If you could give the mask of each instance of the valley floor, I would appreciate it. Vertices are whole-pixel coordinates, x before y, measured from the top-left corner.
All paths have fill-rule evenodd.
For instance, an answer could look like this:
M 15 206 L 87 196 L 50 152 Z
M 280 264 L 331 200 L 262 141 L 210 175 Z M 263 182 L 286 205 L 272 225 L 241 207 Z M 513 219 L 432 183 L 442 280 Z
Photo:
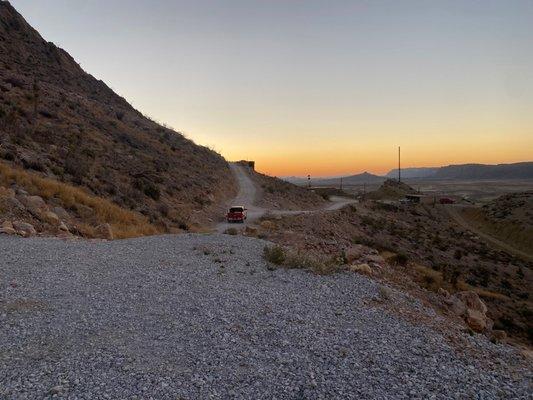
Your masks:
M 192 234 L 177 236 L 158 236 L 107 242 L 0 236 L 0 399 L 27 399 L 57 397 L 82 399 L 127 398 L 182 399 L 365 399 L 386 398 L 493 399 L 530 398 L 533 372 L 527 359 L 512 346 L 492 344 L 483 335 L 467 335 L 413 298 L 357 274 L 341 273 L 321 277 L 302 270 L 273 269 L 261 258 L 265 241 L 241 236 Z M 434 324 L 423 324 L 401 315 L 414 315 L 432 320 Z M 403 312 L 391 313 L 391 305 Z

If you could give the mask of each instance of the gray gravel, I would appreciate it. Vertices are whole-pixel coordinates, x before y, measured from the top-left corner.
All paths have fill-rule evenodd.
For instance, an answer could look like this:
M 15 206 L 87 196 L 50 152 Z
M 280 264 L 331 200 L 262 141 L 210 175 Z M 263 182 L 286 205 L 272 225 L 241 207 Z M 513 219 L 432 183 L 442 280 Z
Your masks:
M 41 399 L 50 397 L 76 399 L 368 399 L 456 398 L 460 399 L 531 398 L 532 371 L 512 347 L 491 344 L 482 336 L 462 338 L 478 354 L 473 357 L 453 346 L 440 334 L 430 328 L 416 325 L 378 307 L 379 286 L 365 277 L 346 273 L 323 277 L 296 270 L 268 270 L 261 256 L 265 242 L 256 239 L 223 235 L 185 235 L 152 237 L 112 242 L 62 241 L 57 239 L 0 237 L 0 399 Z M 420 313 L 432 314 L 415 301 L 395 292 L 392 301 L 402 303 Z

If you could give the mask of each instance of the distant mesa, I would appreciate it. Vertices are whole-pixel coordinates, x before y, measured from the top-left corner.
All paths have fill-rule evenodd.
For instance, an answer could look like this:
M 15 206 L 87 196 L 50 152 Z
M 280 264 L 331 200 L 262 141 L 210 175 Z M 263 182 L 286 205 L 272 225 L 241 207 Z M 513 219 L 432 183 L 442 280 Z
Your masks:
M 452 165 L 435 168 L 406 168 L 401 170 L 401 174 L 402 178 L 409 179 L 423 178 L 432 179 L 443 179 L 462 180 L 467 179 L 486 180 L 493 179 L 497 180 L 502 179 L 533 179 L 533 162 L 522 162 L 518 163 L 490 165 L 484 164 L 472 164 Z M 393 169 L 386 176 L 392 178 L 398 177 L 398 169 Z

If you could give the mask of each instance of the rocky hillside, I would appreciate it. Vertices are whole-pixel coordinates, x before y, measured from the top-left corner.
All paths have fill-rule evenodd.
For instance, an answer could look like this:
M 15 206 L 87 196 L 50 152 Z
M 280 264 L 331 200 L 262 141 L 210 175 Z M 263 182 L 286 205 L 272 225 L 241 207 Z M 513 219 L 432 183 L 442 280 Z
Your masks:
M 371 201 L 345 207 L 337 211 L 298 215 L 263 221 L 257 234 L 274 242 L 297 249 L 300 253 L 310 253 L 333 260 L 341 260 L 357 268 L 365 268 L 368 273 L 409 290 L 417 291 L 422 298 L 435 304 L 436 308 L 449 312 L 443 302 L 449 300 L 447 295 L 465 291 L 472 291 L 478 294 L 488 306 L 487 315 L 494 323 L 493 330 L 504 330 L 512 339 L 530 345 L 533 341 L 531 290 L 533 282 L 533 264 L 493 248 L 475 235 L 463 229 L 452 221 L 442 207 L 412 206 L 394 207 Z M 483 330 L 490 331 L 490 322 L 486 321 Z
M 206 221 L 212 213 L 218 212 L 216 205 L 235 194 L 235 184 L 226 162 L 222 157 L 209 149 L 195 144 L 178 133 L 154 122 L 133 108 L 105 84 L 84 71 L 67 52 L 44 40 L 7 1 L 0 1 L 0 159 L 11 168 L 20 168 L 43 177 L 81 188 L 91 195 L 108 200 L 124 209 L 132 210 L 143 215 L 161 231 L 184 229 Z M 29 195 L 42 195 L 35 192 Z

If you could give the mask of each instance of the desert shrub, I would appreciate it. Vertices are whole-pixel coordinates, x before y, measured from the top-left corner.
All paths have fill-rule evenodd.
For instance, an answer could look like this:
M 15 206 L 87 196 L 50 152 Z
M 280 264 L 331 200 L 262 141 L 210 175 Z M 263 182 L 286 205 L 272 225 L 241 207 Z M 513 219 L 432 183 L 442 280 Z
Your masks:
M 407 254 L 403 253 L 398 253 L 396 254 L 390 258 L 390 260 L 393 264 L 402 266 L 406 266 L 409 260 L 409 258 Z
M 144 187 L 144 188 L 143 192 L 148 196 L 155 200 L 159 200 L 161 194 L 159 188 L 153 184 L 149 183 Z
M 441 273 L 430 268 L 420 265 L 416 265 L 415 270 L 419 273 L 421 286 L 429 290 L 437 292 L 439 288 L 443 286 L 443 278 Z
M 277 245 L 273 246 L 265 246 L 264 248 L 263 255 L 265 259 L 266 260 L 276 265 L 282 265 L 284 262 L 286 258 L 285 250 L 281 246 Z
M 309 270 L 317 274 L 323 275 L 332 273 L 338 271 L 340 266 L 338 261 L 334 259 L 328 259 L 312 254 L 299 251 L 287 250 L 278 245 L 273 246 L 265 246 L 264 251 L 264 258 L 268 261 L 276 265 L 283 266 L 287 268 L 302 269 Z

